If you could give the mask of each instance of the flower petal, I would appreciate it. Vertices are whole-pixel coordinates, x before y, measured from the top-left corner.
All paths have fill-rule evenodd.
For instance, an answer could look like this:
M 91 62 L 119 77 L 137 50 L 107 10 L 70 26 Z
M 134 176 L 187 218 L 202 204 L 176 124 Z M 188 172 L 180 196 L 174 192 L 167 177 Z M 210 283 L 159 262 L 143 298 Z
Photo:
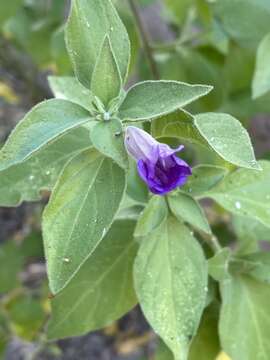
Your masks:
M 150 135 L 146 132 L 138 128 L 132 126 L 128 126 L 126 130 L 125 141 L 125 145 L 127 150 L 132 157 L 136 160 L 148 160 L 154 162 L 156 162 L 158 158 L 158 147 L 159 143 Z
M 174 149 L 170 148 L 167 144 L 159 143 L 158 142 L 159 155 L 160 157 L 165 158 L 175 154 L 176 153 L 182 151 L 184 149 L 184 145 L 180 145 L 178 148 Z

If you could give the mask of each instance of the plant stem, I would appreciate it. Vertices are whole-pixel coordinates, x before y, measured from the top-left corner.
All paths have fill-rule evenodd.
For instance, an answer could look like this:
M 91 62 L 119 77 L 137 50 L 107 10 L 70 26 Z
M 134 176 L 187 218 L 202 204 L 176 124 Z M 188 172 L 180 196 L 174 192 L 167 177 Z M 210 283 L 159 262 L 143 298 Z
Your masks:
M 155 61 L 154 58 L 151 46 L 149 40 L 148 35 L 143 25 L 142 19 L 141 19 L 137 5 L 134 0 L 128 0 L 131 10 L 134 16 L 134 17 L 138 30 L 145 53 L 154 79 L 159 80 L 160 78 L 158 69 Z

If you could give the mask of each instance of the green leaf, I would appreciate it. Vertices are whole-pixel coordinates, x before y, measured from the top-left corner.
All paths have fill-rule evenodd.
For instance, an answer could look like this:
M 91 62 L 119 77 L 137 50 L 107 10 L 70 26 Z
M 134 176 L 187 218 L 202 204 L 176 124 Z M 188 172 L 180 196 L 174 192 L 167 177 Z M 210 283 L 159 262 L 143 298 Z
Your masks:
M 265 360 L 269 360 L 270 346 L 269 340 L 270 324 L 269 303 L 270 291 L 270 287 L 260 282 L 255 281 L 247 276 L 239 276 L 223 282 L 221 287 L 222 299 L 222 304 L 219 327 L 219 331 L 222 348 L 233 360 L 252 360 L 256 359 Z
M 91 130 L 90 134 L 90 138 L 92 142 L 94 147 L 106 156 L 110 157 L 121 167 L 126 169 L 128 166 L 128 159 L 126 150 L 124 145 L 122 125 L 120 121 L 116 118 L 108 121 L 101 121 L 97 122 Z
M 260 161 L 259 163 L 262 168 L 262 171 L 255 171 L 244 169 L 239 169 L 230 174 L 219 184 L 214 188 L 204 195 L 216 201 L 227 210 L 236 214 L 253 218 L 268 227 L 270 226 L 270 191 L 269 187 L 270 177 L 270 162 L 266 161 Z
M 176 360 L 186 360 L 190 342 L 197 330 L 206 300 L 207 288 L 207 265 L 201 247 L 193 237 L 188 229 L 174 218 L 170 218 L 163 222 L 159 227 L 143 240 L 137 257 L 135 263 L 134 275 L 135 279 L 135 288 L 144 314 L 154 330 L 159 335 L 174 354 Z
M 65 100 L 53 99 L 41 103 L 34 107 L 14 129 L 6 143 L 0 151 L 0 170 L 2 170 L 19 163 L 27 159 L 46 144 L 54 140 L 68 131 L 77 127 L 91 120 L 89 113 L 81 107 L 75 104 Z
M 6 21 L 12 16 L 15 15 L 18 9 L 21 5 L 23 1 L 24 0 L 14 0 L 7 2 L 3 2 L 1 5 L 0 21 L 0 25 Z
M 119 318 L 131 309 L 137 302 L 133 287 L 133 277 L 132 275 L 133 263 L 137 250 L 137 244 L 133 239 L 133 233 L 135 225 L 135 221 L 129 220 L 118 220 L 113 225 L 101 243 L 91 257 L 84 264 L 65 289 L 64 289 L 52 299 L 52 317 L 49 323 L 48 332 L 49 339 L 63 338 L 69 336 L 78 336 L 97 329 L 106 326 Z
M 0 294 L 8 292 L 16 288 L 19 284 L 19 272 L 22 268 L 23 264 L 23 257 L 18 246 L 14 242 L 8 241 L 0 246 Z
M 187 194 L 179 192 L 168 197 L 169 205 L 172 212 L 180 221 L 184 221 L 188 223 L 198 229 L 211 235 L 211 230 L 207 219 L 205 215 L 203 210 L 198 202 L 194 198 Z
M 192 85 L 180 82 L 172 81 L 146 81 L 137 84 L 130 88 L 119 110 L 119 117 L 124 120 L 137 121 L 151 119 L 167 114 L 185 106 L 203 96 L 207 94 L 212 90 L 212 86 L 200 85 Z
M 36 201 L 41 199 L 41 190 L 51 190 L 55 183 L 63 167 L 68 160 L 82 150 L 90 147 L 89 131 L 83 128 L 78 128 L 71 131 L 61 137 L 50 143 L 32 156 L 23 163 L 12 166 L 5 170 L 0 171 L 0 206 L 17 206 L 23 201 Z
M 232 219 L 232 223 L 233 229 L 237 237 L 237 254 L 244 254 L 253 253 L 259 250 L 260 245 L 260 241 L 270 241 L 270 236 L 269 227 L 265 226 L 256 220 L 252 218 L 244 216 L 233 215 Z
M 238 260 L 242 262 L 242 265 L 240 265 L 242 271 L 245 271 L 250 276 L 257 280 L 261 281 L 262 282 L 270 283 L 270 253 L 268 252 L 259 252 L 251 254 L 250 254 L 243 256 Z
M 46 320 L 46 315 L 41 303 L 39 300 L 27 294 L 13 298 L 7 306 L 7 310 L 10 321 L 10 326 L 15 334 L 20 337 L 27 340 L 34 340 L 42 329 L 43 325 Z
M 90 87 L 92 75 L 105 35 L 109 35 L 111 42 L 113 53 L 115 54 L 117 62 L 123 82 L 125 81 L 127 75 L 130 55 L 130 45 L 128 35 L 124 26 L 115 9 L 110 0 L 72 0 L 72 8 L 66 28 L 66 39 L 68 51 L 74 68 L 75 73 L 80 82 L 88 88 Z
M 186 191 L 190 193 L 195 196 L 202 194 L 208 191 L 222 181 L 227 174 L 228 170 L 222 167 L 210 165 L 198 165 L 192 169 L 192 174 L 189 178 L 186 184 L 183 186 L 182 190 Z
M 223 159 L 235 165 L 242 167 L 254 169 L 260 169 L 256 161 L 252 145 L 248 133 L 238 120 L 227 114 L 217 113 L 203 113 L 195 116 L 195 124 L 200 133 L 208 143 L 210 147 L 214 149 Z
M 177 24 L 182 24 L 182 23 L 186 18 L 187 15 L 190 8 L 194 3 L 194 0 L 184 0 L 180 1 L 176 0 L 165 0 L 165 3 L 174 19 Z
M 229 267 L 229 263 L 231 256 L 231 250 L 228 248 L 223 248 L 218 252 L 211 258 L 208 261 L 208 271 L 210 275 L 213 279 L 217 281 L 221 281 L 229 278 L 229 271 L 228 273 Z
M 165 345 L 163 341 L 160 339 L 155 355 L 154 360 L 174 360 L 174 357 L 172 353 L 169 348 Z
M 194 123 L 194 119 L 191 115 L 180 110 L 174 112 L 158 118 L 154 120 L 151 124 L 152 130 L 152 135 L 156 138 L 167 137 L 171 137 L 186 141 L 192 144 L 197 145 L 208 147 L 208 143 L 202 136 L 196 127 Z
M 5 355 L 5 351 L 8 344 L 10 340 L 11 335 L 9 333 L 9 325 L 7 320 L 5 316 L 2 314 L 1 307 L 0 308 L 0 359 L 3 360 L 4 360 Z
M 264 37 L 259 46 L 257 51 L 256 62 L 256 66 L 253 80 L 252 85 L 252 94 L 254 99 L 263 95 L 270 91 L 270 33 Z M 270 11 L 269 14 L 270 17 Z
M 164 197 L 158 196 L 153 196 L 148 203 L 139 218 L 137 224 L 135 231 L 135 237 L 141 237 L 148 236 L 153 231 L 160 226 L 160 225 L 166 218 L 168 214 L 168 210 L 166 202 Z
M 213 304 L 207 308 L 204 312 L 198 331 L 191 345 L 190 351 L 189 355 L 188 360 L 217 360 L 217 357 L 220 351 L 220 347 L 218 333 L 218 315 L 219 315 L 217 307 Z
M 221 20 L 224 29 L 231 37 L 247 47 L 255 47 L 265 34 L 266 35 L 269 31 L 270 4 L 268 0 L 218 0 L 214 2 L 215 15 Z
M 91 85 L 91 89 L 94 94 L 101 100 L 105 107 L 107 109 L 111 100 L 117 98 L 120 92 L 121 88 L 121 77 L 116 59 L 111 46 L 110 38 L 106 35 L 99 55 L 97 59 L 96 64 L 92 76 Z
M 91 112 L 93 109 L 93 99 L 94 97 L 90 90 L 83 86 L 75 77 L 53 76 L 48 77 L 49 84 L 52 90 L 55 97 L 59 99 L 63 99 L 77 104 L 83 107 Z
M 64 169 L 55 187 L 49 202 L 45 210 L 43 220 L 43 233 L 47 262 L 49 281 L 52 293 L 57 293 L 66 285 L 92 253 L 105 235 L 111 225 L 120 205 L 125 188 L 125 175 L 123 170 L 109 159 L 105 158 L 95 151 L 91 150 L 87 150 L 74 157 L 67 165 Z

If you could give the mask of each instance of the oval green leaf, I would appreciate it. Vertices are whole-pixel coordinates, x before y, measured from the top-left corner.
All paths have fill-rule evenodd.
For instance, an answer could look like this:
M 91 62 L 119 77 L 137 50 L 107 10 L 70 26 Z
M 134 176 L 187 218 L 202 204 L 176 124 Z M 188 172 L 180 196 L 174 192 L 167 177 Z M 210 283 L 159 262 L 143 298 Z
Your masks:
M 210 147 L 217 152 L 220 157 L 229 162 L 240 167 L 255 169 L 260 169 L 260 168 L 255 158 L 254 152 L 248 133 L 238 120 L 227 114 L 219 113 L 205 113 L 194 116 L 195 125 Z
M 108 325 L 119 318 L 131 309 L 135 305 L 137 301 L 133 286 L 133 263 L 137 250 L 138 245 L 133 238 L 133 233 L 135 225 L 135 221 L 131 220 L 119 220 L 114 223 L 105 237 L 94 253 L 84 264 L 65 289 L 64 289 L 52 299 L 52 317 L 49 323 L 48 332 L 49 339 L 53 339 L 81 335 Z
M 135 288 L 143 311 L 150 324 L 174 354 L 176 360 L 186 360 L 191 339 L 195 334 L 198 328 L 201 316 L 206 302 L 207 286 L 207 264 L 200 246 L 187 228 L 181 223 L 174 218 L 170 218 L 163 222 L 159 227 L 148 236 L 143 239 L 138 255 L 135 262 L 134 274 L 135 280 Z
M 200 85 L 192 85 L 185 83 L 174 81 L 165 81 L 147 81 L 136 84 L 128 90 L 126 97 L 120 107 L 119 112 L 119 116 L 122 120 L 139 121 L 152 119 L 173 112 L 179 108 L 181 108 L 207 94 L 212 90 L 212 86 Z
M 2 170 L 27 159 L 37 151 L 41 149 L 45 145 L 54 140 L 61 135 L 91 120 L 89 112 L 88 112 L 80 106 L 65 100 L 53 99 L 41 103 L 34 107 L 15 128 L 0 152 L 0 170 Z
M 93 150 L 87 150 L 74 157 L 67 165 L 64 169 L 55 187 L 49 202 L 44 212 L 43 221 L 43 233 L 49 280 L 52 293 L 58 293 L 70 280 L 76 273 L 87 258 L 91 255 L 110 227 L 119 208 L 125 189 L 126 184 L 124 171 L 109 159 L 105 158 Z

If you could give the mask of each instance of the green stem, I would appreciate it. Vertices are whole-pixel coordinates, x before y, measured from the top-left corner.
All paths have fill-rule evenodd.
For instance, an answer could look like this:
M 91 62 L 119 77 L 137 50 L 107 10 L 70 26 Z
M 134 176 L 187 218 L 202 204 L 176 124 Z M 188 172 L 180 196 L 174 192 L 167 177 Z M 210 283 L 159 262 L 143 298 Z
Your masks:
M 135 20 L 144 50 L 154 79 L 159 80 L 160 78 L 159 72 L 156 64 L 148 36 L 148 35 L 143 25 L 142 19 L 141 19 L 137 5 L 134 0 L 128 0 L 129 4 Z

